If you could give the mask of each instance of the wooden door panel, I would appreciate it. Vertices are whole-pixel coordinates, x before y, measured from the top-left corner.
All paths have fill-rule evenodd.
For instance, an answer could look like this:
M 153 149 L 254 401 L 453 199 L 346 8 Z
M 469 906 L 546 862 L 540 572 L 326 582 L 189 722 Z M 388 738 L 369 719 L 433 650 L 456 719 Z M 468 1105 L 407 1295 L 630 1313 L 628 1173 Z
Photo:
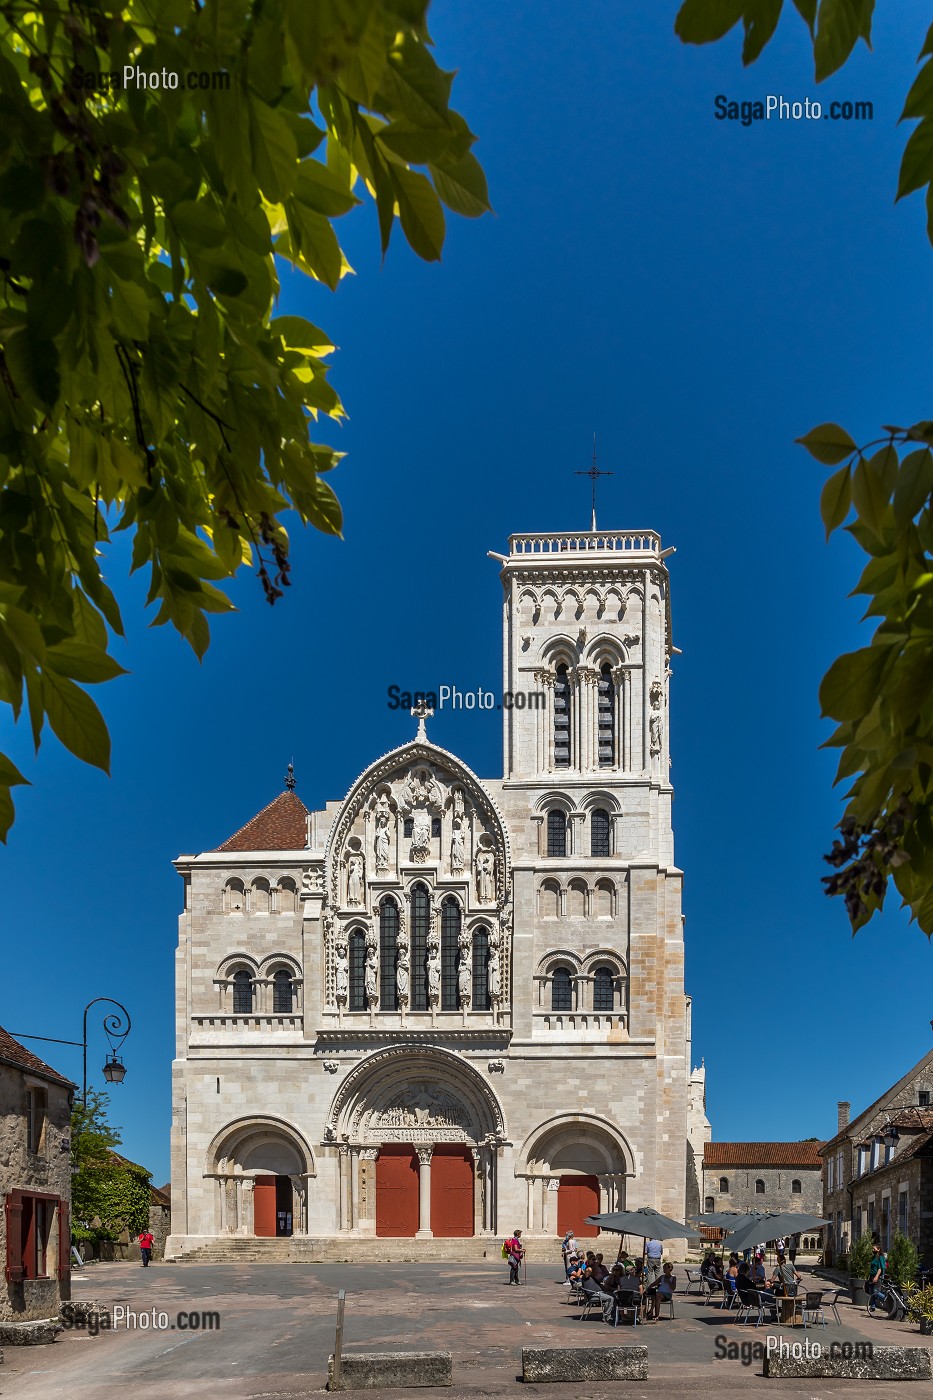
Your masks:
M 254 1235 L 258 1237 L 274 1237 L 276 1233 L 276 1178 L 272 1176 L 255 1177 L 253 1194 L 254 1202 Z
M 599 1234 L 598 1226 L 586 1224 L 586 1217 L 599 1212 L 600 1206 L 598 1179 L 593 1176 L 568 1176 L 560 1178 L 558 1193 L 558 1233 L 562 1235 L 571 1228 L 577 1237 L 593 1237 Z
M 406 1146 L 381 1147 L 376 1163 L 376 1235 L 384 1237 L 414 1237 L 419 1227 L 419 1191 L 417 1158 L 413 1148 Z
M 431 1164 L 431 1228 L 434 1236 L 452 1238 L 471 1237 L 474 1232 L 474 1183 L 472 1155 L 469 1150 L 458 1146 L 435 1147 Z

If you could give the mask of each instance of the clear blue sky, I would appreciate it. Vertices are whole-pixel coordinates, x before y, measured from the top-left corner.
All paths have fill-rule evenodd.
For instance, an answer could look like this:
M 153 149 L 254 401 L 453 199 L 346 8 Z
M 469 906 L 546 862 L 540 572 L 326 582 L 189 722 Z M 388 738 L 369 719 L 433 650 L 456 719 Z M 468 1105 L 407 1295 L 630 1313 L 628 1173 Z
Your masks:
M 10 1030 L 79 1039 L 82 1006 L 97 994 L 126 1002 L 136 1023 L 126 1046 L 127 1082 L 111 1094 L 126 1153 L 168 1179 L 174 959 L 182 886 L 170 863 L 178 854 L 213 848 L 278 793 L 290 757 L 307 806 L 342 796 L 373 757 L 412 736 L 413 721 L 386 708 L 387 685 L 499 688 L 501 587 L 487 549 L 502 550 L 510 532 L 585 528 L 590 484 L 578 478 L 598 430 L 601 464 L 616 474 L 601 487 L 600 522 L 607 528 L 656 528 L 670 545 L 676 658 L 672 695 L 676 855 L 685 872 L 687 985 L 695 1000 L 694 1050 L 708 1065 L 708 1108 L 717 1140 L 826 1136 L 835 1129 L 837 1097 L 860 1109 L 931 1046 L 933 951 L 895 908 L 852 940 L 841 903 L 824 898 L 819 882 L 839 808 L 816 690 L 829 661 L 864 637 L 852 588 L 860 558 L 850 541 L 824 543 L 817 507 L 824 474 L 792 439 L 827 418 L 868 439 L 880 424 L 929 418 L 930 252 L 921 198 L 892 204 L 905 129 L 895 126 L 928 21 L 915 6 L 879 5 L 874 55 L 862 48 L 841 74 L 817 90 L 806 35 L 793 10 L 759 64 L 743 73 L 737 37 L 703 50 L 681 48 L 672 31 L 675 4 L 436 0 L 431 22 L 441 64 L 460 69 L 454 96 L 476 132 L 497 215 L 478 222 L 452 220 L 443 264 L 423 266 L 398 237 L 381 266 L 373 209 L 356 210 L 341 231 L 357 274 L 334 295 L 289 276 L 282 303 L 330 329 L 340 346 L 333 373 L 351 421 L 328 435 L 350 454 L 333 479 L 347 512 L 345 542 L 296 533 L 292 590 L 271 610 L 249 575 L 232 590 L 241 612 L 219 621 L 203 667 L 172 632 L 144 627 L 141 585 L 114 554 L 109 579 L 125 604 L 129 637 L 115 652 L 132 674 L 98 692 L 114 737 L 112 780 L 76 763 L 49 734 L 34 762 L 23 730 L 5 745 L 36 785 L 19 796 L 17 824 L 1 859 L 7 941 L 0 1021 Z M 871 99 L 875 121 L 734 124 L 713 120 L 716 96 Z M 437 716 L 430 734 L 485 776 L 501 774 L 499 715 L 475 712 Z M 52 1064 L 80 1079 L 80 1051 L 43 1047 Z M 752 1061 L 732 1049 L 740 1025 L 768 1046 Z M 106 1042 L 95 1029 L 90 1062 L 97 1080 Z M 883 1031 L 870 1060 L 863 1049 L 868 1021 Z

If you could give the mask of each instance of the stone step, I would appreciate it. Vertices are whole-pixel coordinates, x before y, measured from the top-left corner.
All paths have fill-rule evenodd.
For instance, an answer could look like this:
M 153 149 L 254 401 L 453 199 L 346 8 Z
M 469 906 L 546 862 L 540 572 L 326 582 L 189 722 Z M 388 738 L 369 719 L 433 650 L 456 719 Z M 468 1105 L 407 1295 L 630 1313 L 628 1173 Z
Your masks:
M 167 1262 L 194 1262 L 211 1263 L 234 1262 L 432 1262 L 494 1260 L 501 1263 L 501 1240 L 485 1237 L 419 1240 L 408 1238 L 330 1238 L 316 1239 L 301 1237 L 266 1239 L 228 1237 L 202 1242 L 181 1242 L 172 1255 L 166 1255 Z M 559 1265 L 560 1241 L 556 1238 L 537 1237 L 528 1241 L 528 1257 L 531 1262 L 547 1261 Z

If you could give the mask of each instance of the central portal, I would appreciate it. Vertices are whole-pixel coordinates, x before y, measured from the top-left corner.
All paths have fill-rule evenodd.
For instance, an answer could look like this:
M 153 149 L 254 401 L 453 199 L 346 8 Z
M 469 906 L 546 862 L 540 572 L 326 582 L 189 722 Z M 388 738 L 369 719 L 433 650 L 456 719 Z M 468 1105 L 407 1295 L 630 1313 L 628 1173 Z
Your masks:
M 452 1238 L 472 1237 L 474 1233 L 474 1173 L 472 1152 L 467 1148 L 452 1144 L 435 1146 L 431 1163 L 431 1228 L 434 1236 Z
M 413 1147 L 409 1145 L 385 1145 L 380 1150 L 376 1162 L 376 1235 L 383 1237 L 415 1237 L 419 1227 L 419 1193 L 418 1160 Z

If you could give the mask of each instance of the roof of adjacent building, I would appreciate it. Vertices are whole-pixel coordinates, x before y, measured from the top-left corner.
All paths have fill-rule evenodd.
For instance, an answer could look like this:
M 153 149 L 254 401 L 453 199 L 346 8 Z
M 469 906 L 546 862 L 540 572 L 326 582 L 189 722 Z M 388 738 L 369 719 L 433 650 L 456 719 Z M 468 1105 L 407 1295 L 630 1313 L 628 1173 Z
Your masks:
M 703 1163 L 704 1167 L 739 1166 L 808 1166 L 817 1167 L 821 1166 L 820 1145 L 818 1141 L 807 1140 L 794 1142 L 742 1142 L 720 1143 L 710 1142 L 705 1145 Z
M 215 850 L 220 851 L 240 852 L 302 850 L 307 845 L 307 819 L 309 811 L 293 791 L 287 790 L 278 794 L 276 798 Z
M 0 1026 L 0 1063 L 5 1064 L 69 1088 L 76 1087 L 73 1082 L 52 1068 L 16 1040 Z
M 151 1204 L 156 1205 L 169 1211 L 171 1207 L 171 1201 L 170 1196 L 166 1190 L 152 1186 L 151 1189 Z
M 865 1109 L 836 1132 L 833 1137 L 823 1144 L 824 1148 L 840 1144 L 849 1139 L 858 1141 L 863 1131 L 867 1130 L 869 1124 L 878 1112 L 883 1110 L 885 1103 L 909 1085 L 914 1076 L 920 1071 L 926 1069 L 933 1071 L 933 1051 L 929 1051 L 894 1084 Z M 894 1107 L 891 1113 L 895 1114 L 904 1110 Z

